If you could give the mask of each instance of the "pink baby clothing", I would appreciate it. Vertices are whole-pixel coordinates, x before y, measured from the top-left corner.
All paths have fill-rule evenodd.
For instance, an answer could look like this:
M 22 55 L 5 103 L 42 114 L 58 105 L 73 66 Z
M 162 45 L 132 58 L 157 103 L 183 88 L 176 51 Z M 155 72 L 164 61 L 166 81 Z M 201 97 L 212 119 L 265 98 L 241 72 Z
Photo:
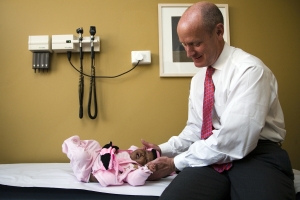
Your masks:
M 79 181 L 85 182 L 89 182 L 91 172 L 96 178 L 102 186 L 117 185 L 121 185 L 126 182 L 133 186 L 143 185 L 147 179 L 152 173 L 147 166 L 141 166 L 130 158 L 130 153 L 138 148 L 132 145 L 128 150 L 118 150 L 116 154 L 116 149 L 112 148 L 102 148 L 98 142 L 94 140 L 80 140 L 79 136 L 75 135 L 65 140 L 62 145 L 62 150 L 67 156 L 70 160 L 71 167 L 76 177 Z M 108 154 L 110 155 L 110 161 L 108 165 L 107 165 L 101 161 L 101 157 Z

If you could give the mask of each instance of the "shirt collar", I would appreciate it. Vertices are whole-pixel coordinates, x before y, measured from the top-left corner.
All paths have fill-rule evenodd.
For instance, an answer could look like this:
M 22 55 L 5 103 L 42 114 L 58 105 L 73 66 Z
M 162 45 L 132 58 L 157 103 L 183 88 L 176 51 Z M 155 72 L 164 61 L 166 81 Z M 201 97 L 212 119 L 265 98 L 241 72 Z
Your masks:
M 228 45 L 225 41 L 224 47 L 219 57 L 216 62 L 212 65 L 212 67 L 218 70 L 222 70 L 222 68 L 224 65 L 224 64 L 230 53 L 230 48 L 229 43 Z

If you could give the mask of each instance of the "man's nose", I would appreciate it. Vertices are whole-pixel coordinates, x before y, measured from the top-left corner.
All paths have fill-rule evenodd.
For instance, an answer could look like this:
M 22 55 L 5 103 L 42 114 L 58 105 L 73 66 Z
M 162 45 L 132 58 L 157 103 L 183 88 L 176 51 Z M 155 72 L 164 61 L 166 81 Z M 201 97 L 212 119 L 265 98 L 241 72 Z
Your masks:
M 185 48 L 187 55 L 188 58 L 190 58 L 195 54 L 195 50 L 193 46 L 191 45 L 187 45 Z

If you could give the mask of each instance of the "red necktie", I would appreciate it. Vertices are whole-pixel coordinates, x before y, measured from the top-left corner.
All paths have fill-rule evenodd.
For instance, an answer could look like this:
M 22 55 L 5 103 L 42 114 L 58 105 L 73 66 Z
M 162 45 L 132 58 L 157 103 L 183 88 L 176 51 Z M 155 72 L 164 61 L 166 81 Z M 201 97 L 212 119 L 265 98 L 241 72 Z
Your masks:
M 203 118 L 201 134 L 201 139 L 205 139 L 209 137 L 212 133 L 212 111 L 214 103 L 214 86 L 212 78 L 212 75 L 215 69 L 209 66 L 207 69 L 206 74 L 204 85 L 204 91 L 203 110 Z
M 212 123 L 212 113 L 214 102 L 214 86 L 212 78 L 212 74 L 213 74 L 215 69 L 210 66 L 207 68 L 206 75 L 204 85 L 204 91 L 203 110 L 203 118 L 201 134 L 201 139 L 206 139 L 210 136 L 212 135 L 213 126 Z M 229 170 L 231 168 L 232 164 L 233 163 L 226 163 L 222 164 L 214 164 L 212 165 L 215 170 L 221 173 L 225 170 Z

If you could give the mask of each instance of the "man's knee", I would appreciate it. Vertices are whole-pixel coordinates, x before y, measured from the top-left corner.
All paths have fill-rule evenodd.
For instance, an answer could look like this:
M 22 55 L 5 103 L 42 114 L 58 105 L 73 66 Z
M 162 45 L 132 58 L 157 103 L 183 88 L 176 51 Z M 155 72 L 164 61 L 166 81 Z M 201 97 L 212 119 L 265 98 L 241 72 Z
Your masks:
M 259 143 L 257 148 L 252 151 L 249 155 L 244 158 L 240 160 L 234 161 L 232 169 L 228 171 L 228 176 L 231 182 L 231 192 L 232 199 L 290 199 L 295 197 L 293 181 L 293 175 L 288 156 L 277 144 L 267 141 L 263 141 Z

